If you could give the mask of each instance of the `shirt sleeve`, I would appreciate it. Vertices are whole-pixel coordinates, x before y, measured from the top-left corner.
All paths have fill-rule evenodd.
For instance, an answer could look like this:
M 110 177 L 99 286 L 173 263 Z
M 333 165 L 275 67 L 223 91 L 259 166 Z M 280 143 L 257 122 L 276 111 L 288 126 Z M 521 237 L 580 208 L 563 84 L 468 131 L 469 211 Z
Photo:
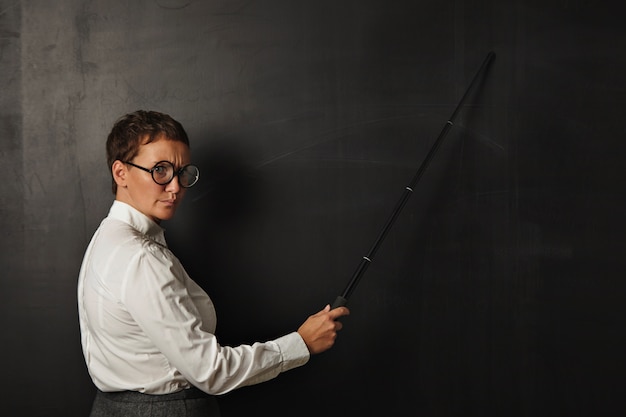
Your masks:
M 188 284 L 190 280 L 179 261 L 167 248 L 153 245 L 144 247 L 128 264 L 121 295 L 122 300 L 131 316 L 154 344 L 155 354 L 162 354 L 173 368 L 180 373 L 192 384 L 206 392 L 214 395 L 223 394 L 237 388 L 270 380 L 283 372 L 308 363 L 310 355 L 305 343 L 296 331 L 272 341 L 234 347 L 221 346 L 208 323 L 201 316 L 189 293 Z

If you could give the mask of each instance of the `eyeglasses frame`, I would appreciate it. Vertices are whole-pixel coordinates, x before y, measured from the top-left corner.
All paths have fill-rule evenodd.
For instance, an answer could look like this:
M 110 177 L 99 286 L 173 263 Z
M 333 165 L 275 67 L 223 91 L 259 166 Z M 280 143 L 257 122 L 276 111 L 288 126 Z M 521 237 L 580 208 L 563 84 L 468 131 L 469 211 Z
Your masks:
M 184 188 L 189 188 L 196 184 L 199 178 L 199 171 L 198 167 L 192 164 L 188 164 L 182 167 L 177 171 L 174 166 L 170 161 L 164 160 L 158 162 L 150 169 L 140 166 L 129 161 L 124 161 L 124 163 L 140 169 L 151 174 L 151 176 L 154 182 L 159 185 L 166 185 L 172 182 L 175 176 L 179 178 L 179 185 Z M 153 173 L 160 163 L 168 163 L 173 167 L 174 171 L 171 179 L 165 183 L 162 184 L 156 181 Z M 192 184 L 187 186 L 183 185 L 180 181 L 180 176 L 183 172 L 189 166 L 195 167 L 197 172 L 196 179 Z

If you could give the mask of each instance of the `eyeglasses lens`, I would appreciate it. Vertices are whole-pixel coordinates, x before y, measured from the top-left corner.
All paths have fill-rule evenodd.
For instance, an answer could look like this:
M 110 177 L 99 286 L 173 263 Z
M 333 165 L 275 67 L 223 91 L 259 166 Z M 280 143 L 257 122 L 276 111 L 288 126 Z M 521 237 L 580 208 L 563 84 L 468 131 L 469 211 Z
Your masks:
M 167 163 L 160 163 L 153 168 L 152 175 L 154 180 L 157 184 L 164 185 L 168 183 L 173 179 L 174 173 L 174 168 L 171 164 Z
M 179 174 L 179 179 L 181 186 L 187 188 L 193 186 L 197 181 L 199 177 L 199 172 L 198 168 L 192 165 L 187 165 Z

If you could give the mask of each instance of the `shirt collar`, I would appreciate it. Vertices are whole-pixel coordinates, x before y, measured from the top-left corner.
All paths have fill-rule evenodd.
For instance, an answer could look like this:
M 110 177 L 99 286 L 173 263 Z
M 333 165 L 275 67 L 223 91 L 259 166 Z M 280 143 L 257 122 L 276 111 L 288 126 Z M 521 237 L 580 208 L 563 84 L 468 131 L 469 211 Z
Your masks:
M 151 219 L 133 207 L 128 204 L 115 199 L 110 209 L 108 216 L 124 222 L 128 224 L 141 233 L 145 235 L 152 240 L 164 246 L 167 246 L 164 236 L 164 229 Z

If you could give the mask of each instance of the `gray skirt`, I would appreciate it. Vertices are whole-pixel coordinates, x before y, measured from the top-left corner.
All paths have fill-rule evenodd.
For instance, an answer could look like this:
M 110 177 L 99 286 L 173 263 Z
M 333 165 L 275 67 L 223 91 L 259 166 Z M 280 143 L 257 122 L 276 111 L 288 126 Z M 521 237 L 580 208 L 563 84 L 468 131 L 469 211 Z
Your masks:
M 90 417 L 197 417 L 219 417 L 220 413 L 216 398 L 194 387 L 170 394 L 160 395 L 152 395 L 129 391 L 108 393 L 97 390 L 90 415 Z

